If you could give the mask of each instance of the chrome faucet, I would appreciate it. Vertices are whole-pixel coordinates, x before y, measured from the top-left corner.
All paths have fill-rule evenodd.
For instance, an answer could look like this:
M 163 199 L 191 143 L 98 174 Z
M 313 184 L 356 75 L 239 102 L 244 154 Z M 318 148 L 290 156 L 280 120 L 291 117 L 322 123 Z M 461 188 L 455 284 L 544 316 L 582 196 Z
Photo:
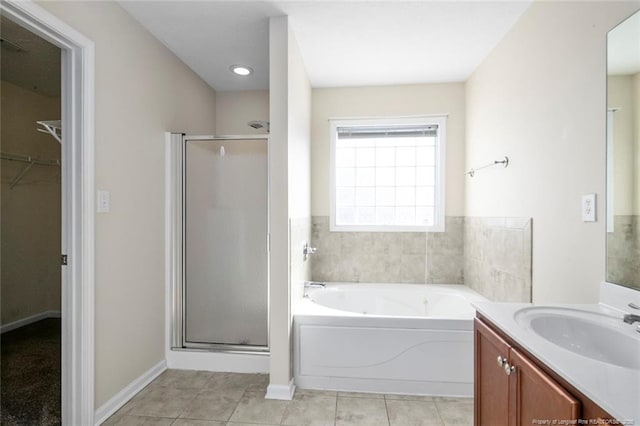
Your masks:
M 304 281 L 303 285 L 304 285 L 303 297 L 308 299 L 308 289 L 313 288 L 323 288 L 327 287 L 325 282 L 313 281 Z
M 632 314 L 626 314 L 623 316 L 623 320 L 625 323 L 632 324 L 635 322 L 640 322 L 640 315 Z
M 303 260 L 307 261 L 306 260 L 310 257 L 309 256 L 316 253 L 317 249 L 318 248 L 312 247 L 305 241 L 304 243 L 303 250 Z

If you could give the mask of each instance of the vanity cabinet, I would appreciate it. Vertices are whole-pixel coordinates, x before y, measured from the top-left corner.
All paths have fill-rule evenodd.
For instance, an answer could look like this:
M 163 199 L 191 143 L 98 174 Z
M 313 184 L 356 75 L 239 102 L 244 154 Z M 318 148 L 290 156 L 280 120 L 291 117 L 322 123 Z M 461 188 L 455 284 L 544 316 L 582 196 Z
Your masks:
M 507 337 L 501 334 L 498 329 L 486 320 L 481 317 L 474 321 L 475 357 L 475 426 L 513 426 L 541 424 L 547 419 L 551 425 L 555 419 L 557 424 L 599 424 L 597 423 L 579 423 L 585 419 L 608 419 L 612 417 L 561 379 Z
M 483 323 L 476 319 L 474 325 L 475 369 L 475 426 L 486 425 L 507 426 L 509 422 L 509 377 L 504 371 L 503 367 L 498 364 L 498 359 L 508 358 L 510 347 L 501 337 Z
M 561 386 L 539 368 L 530 360 L 516 349 L 510 348 L 508 368 L 513 369 L 509 379 L 509 405 L 511 409 L 509 415 L 509 425 L 532 425 L 537 420 L 545 419 L 554 420 L 577 420 L 580 415 L 581 403 Z

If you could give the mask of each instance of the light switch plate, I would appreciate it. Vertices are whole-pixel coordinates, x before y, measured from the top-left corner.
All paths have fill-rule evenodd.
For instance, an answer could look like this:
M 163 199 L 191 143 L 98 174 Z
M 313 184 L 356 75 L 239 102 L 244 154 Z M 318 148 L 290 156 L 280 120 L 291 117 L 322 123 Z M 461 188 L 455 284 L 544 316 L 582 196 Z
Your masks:
M 110 192 L 107 190 L 97 190 L 97 213 L 108 213 L 110 210 Z
M 583 195 L 582 200 L 582 218 L 583 222 L 596 222 L 596 193 L 591 194 Z

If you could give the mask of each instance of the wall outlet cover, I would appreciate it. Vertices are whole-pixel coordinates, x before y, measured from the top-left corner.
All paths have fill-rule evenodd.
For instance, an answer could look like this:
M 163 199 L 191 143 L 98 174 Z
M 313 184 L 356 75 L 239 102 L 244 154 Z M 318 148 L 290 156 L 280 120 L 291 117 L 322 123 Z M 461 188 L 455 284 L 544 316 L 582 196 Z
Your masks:
M 596 194 L 595 193 L 582 196 L 582 218 L 583 222 L 596 222 Z

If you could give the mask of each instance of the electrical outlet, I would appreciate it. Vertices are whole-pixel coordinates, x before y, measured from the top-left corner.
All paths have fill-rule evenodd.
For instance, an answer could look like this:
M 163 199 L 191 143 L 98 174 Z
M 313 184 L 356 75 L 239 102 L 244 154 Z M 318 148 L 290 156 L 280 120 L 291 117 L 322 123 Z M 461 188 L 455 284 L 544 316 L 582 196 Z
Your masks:
M 582 218 L 583 222 L 596 222 L 596 193 L 591 194 L 583 195 L 582 200 Z

